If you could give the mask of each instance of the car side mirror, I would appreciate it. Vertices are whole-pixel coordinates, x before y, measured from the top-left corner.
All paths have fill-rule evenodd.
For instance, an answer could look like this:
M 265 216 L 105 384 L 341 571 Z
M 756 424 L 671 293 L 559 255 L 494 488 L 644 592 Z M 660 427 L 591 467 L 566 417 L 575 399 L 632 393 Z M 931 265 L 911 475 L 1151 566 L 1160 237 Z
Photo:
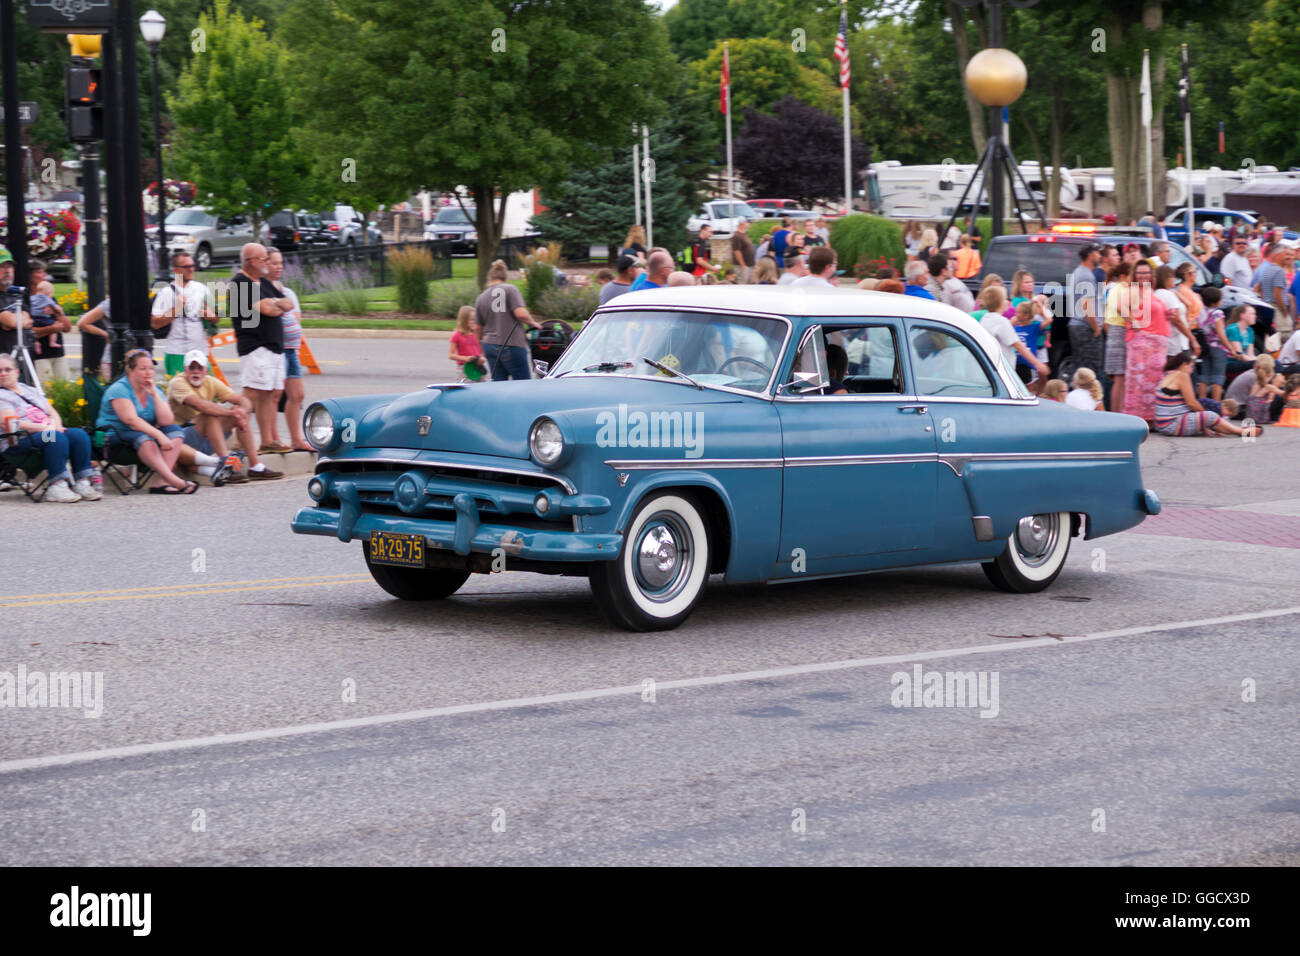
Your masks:
M 1222 288 L 1225 283 L 1224 276 L 1220 273 L 1215 273 L 1212 278 L 1212 285 L 1216 288 Z
M 777 395 L 787 397 L 796 397 L 808 394 L 818 393 L 824 389 L 828 383 L 823 382 L 813 373 L 794 373 L 798 376 L 811 375 L 811 378 L 797 377 L 792 381 L 782 384 L 778 389 Z

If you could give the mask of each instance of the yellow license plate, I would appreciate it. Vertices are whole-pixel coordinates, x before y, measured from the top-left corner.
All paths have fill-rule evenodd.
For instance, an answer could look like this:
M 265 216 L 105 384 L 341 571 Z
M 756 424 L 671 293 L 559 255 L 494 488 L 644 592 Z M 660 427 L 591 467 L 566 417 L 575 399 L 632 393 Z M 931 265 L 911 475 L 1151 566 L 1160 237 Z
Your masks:
M 369 555 L 372 563 L 409 567 L 424 568 L 424 539 L 422 535 L 390 532 L 371 531 L 369 545 Z

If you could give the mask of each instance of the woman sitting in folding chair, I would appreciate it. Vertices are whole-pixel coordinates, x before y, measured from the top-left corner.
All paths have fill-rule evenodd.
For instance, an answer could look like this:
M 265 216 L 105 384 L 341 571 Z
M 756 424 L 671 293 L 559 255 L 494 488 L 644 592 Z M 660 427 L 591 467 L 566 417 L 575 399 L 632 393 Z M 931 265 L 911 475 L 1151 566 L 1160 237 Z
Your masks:
M 97 500 L 103 496 L 89 481 L 93 472 L 90 437 L 80 428 L 65 428 L 58 413 L 49 403 L 39 389 L 19 382 L 17 362 L 10 354 L 0 354 L 0 434 L 0 450 L 8 452 L 28 452 L 42 457 L 50 486 L 43 500 L 67 504 L 83 500 Z M 70 487 L 68 463 L 71 458 L 75 486 Z M 16 431 L 26 433 L 16 440 L 8 436 Z
M 173 414 L 166 399 L 154 383 L 156 363 L 149 351 L 137 349 L 128 352 L 125 358 L 126 373 L 104 391 L 96 427 L 107 432 L 107 442 L 124 444 L 133 448 L 139 459 L 162 479 L 164 485 L 150 489 L 150 493 L 169 494 L 193 494 L 198 488 L 197 483 L 180 478 L 172 470 L 180 454 L 183 444 L 180 427 L 175 424 Z

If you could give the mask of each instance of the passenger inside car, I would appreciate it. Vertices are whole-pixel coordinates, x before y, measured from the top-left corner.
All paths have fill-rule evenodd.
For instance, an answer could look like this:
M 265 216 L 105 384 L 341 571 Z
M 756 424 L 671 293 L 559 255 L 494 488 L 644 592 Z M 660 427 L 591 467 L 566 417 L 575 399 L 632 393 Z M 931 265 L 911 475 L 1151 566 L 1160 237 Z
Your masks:
M 835 344 L 827 344 L 826 353 L 829 376 L 829 381 L 822 393 L 828 395 L 846 395 L 850 392 L 845 386 L 844 382 L 847 372 L 848 358 L 845 349 Z

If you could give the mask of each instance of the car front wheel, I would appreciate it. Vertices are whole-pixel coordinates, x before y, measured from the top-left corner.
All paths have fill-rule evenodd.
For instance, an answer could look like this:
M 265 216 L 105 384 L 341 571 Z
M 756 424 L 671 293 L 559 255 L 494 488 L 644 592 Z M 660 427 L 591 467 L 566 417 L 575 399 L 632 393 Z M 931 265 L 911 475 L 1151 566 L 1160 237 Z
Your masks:
M 992 561 L 983 563 L 982 567 L 989 580 L 999 589 L 1015 593 L 1030 593 L 1044 590 L 1056 579 L 1063 567 L 1068 553 L 1072 528 L 1071 514 L 1067 512 L 1040 514 L 1021 518 L 1010 536 L 1002 553 Z
M 469 577 L 470 571 L 408 568 L 371 563 L 368 546 L 363 543 L 363 551 L 368 569 L 377 584 L 392 596 L 409 601 L 423 601 L 443 599 L 456 592 Z
M 611 623 L 631 631 L 672 630 L 688 617 L 705 589 L 711 556 L 708 528 L 694 500 L 677 492 L 662 492 L 645 499 L 630 522 L 617 560 L 593 563 L 589 581 L 596 602 Z

